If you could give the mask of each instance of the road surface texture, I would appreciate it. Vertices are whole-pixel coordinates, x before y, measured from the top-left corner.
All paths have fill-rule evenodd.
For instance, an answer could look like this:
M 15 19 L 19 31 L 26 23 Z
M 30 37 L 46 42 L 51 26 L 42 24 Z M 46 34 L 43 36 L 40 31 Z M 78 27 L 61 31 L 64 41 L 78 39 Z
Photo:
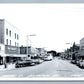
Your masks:
M 3 77 L 8 78 L 6 77 L 11 78 L 12 77 L 13 78 L 17 77 L 18 78 L 25 77 L 29 78 L 36 77 L 34 78 L 39 77 L 48 77 L 46 78 L 51 77 L 64 77 L 62 78 L 67 77 L 84 77 L 84 69 L 80 69 L 79 67 L 74 64 L 71 64 L 68 60 L 64 60 L 56 58 L 55 58 L 51 61 L 45 61 L 41 64 L 40 64 L 33 66 L 24 67 L 20 68 L 16 68 L 11 70 L 0 71 L 0 77 L 3 78 Z

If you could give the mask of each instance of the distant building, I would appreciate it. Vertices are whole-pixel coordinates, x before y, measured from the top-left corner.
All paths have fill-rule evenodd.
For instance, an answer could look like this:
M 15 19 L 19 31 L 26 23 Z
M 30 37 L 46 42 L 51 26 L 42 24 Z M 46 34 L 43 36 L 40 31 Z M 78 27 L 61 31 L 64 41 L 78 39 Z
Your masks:
M 47 53 L 47 51 L 43 48 L 37 48 L 39 52 L 40 57 L 41 56 L 45 56 Z
M 83 37 L 80 41 L 80 49 L 78 53 L 79 56 L 84 56 L 84 39 Z
M 80 41 L 80 49 L 84 49 L 84 39 L 83 37 Z
M 38 49 L 34 48 L 35 47 L 28 46 L 28 52 L 27 51 L 27 47 L 21 46 L 20 49 L 20 54 L 27 54 L 28 53 L 28 55 L 33 56 L 37 56 L 39 53 Z

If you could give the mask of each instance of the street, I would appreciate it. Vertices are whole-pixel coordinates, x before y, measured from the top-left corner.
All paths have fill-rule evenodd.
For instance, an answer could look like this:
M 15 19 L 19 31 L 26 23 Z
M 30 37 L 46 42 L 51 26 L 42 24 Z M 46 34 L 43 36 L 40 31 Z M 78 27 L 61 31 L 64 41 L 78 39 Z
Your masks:
M 37 64 L 39 65 L 25 67 L 12 69 L 13 70 L 8 70 L 0 71 L 0 77 L 3 78 L 3 77 L 8 78 L 6 77 L 10 78 L 19 77 L 19 78 L 24 77 L 32 78 L 36 77 L 34 78 L 39 77 L 48 77 L 46 78 L 51 77 L 84 77 L 84 69 L 80 69 L 79 67 L 74 64 L 71 64 L 68 60 L 64 60 L 56 58 L 55 58 L 51 61 L 45 61 L 41 64 Z

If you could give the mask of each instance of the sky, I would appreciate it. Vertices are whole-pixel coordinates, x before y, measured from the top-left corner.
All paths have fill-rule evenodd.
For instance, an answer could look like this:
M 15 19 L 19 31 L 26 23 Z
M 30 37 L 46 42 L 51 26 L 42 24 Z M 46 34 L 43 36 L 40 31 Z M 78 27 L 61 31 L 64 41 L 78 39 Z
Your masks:
M 46 49 L 47 50 L 57 50 L 55 51 L 59 52 L 63 51 L 71 46 L 72 46 L 73 42 L 76 42 L 74 43 L 79 44 L 81 39 L 84 37 L 84 4 L 51 4 L 46 4 L 48 3 L 42 4 L 32 4 L 34 3 L 28 4 L 29 3 L 25 4 L 0 4 L 0 19 L 5 19 L 12 24 L 17 27 L 20 31 L 20 45 L 26 45 L 27 43 L 27 34 L 29 39 L 28 44 L 34 47 L 41 47 Z M 37 36 L 30 36 L 28 35 L 34 34 Z M 71 44 L 66 44 L 66 43 L 70 43 Z

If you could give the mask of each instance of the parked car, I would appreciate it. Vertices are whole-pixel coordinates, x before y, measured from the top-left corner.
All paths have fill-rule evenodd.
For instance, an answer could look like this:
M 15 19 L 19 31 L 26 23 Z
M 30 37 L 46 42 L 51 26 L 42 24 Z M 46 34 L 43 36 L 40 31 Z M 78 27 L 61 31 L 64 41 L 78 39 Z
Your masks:
M 44 60 L 40 59 L 38 59 L 38 64 L 42 63 Z
M 65 60 L 64 56 L 62 59 L 63 60 Z
M 54 58 L 53 57 L 52 55 L 48 55 L 43 59 L 46 61 L 50 61 Z
M 32 59 L 33 63 L 38 64 L 42 63 L 44 61 L 41 59 Z
M 80 56 L 79 54 L 77 61 L 76 60 L 76 65 L 80 67 L 80 68 L 84 68 L 84 56 Z
M 84 60 L 80 60 L 78 65 L 80 68 L 84 68 Z
M 16 68 L 29 66 L 31 65 L 35 65 L 34 61 L 33 63 L 32 60 L 26 60 L 22 61 L 20 60 L 18 61 L 17 61 L 15 66 Z
M 77 60 L 76 63 L 77 66 L 79 66 L 80 60 Z

